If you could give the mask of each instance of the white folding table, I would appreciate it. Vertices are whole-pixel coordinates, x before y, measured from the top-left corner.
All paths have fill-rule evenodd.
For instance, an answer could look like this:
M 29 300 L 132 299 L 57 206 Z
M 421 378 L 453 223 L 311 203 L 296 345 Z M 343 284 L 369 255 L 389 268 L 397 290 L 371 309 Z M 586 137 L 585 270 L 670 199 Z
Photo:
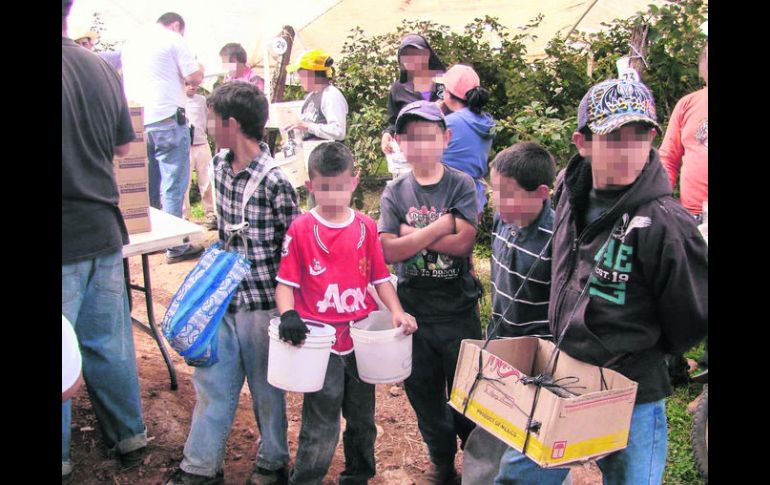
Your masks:
M 172 391 L 177 389 L 175 370 L 165 347 L 154 316 L 149 258 L 149 254 L 172 247 L 202 240 L 204 231 L 200 226 L 152 207 L 150 209 L 151 231 L 130 235 L 130 242 L 123 247 L 123 255 L 125 279 L 130 308 L 132 308 L 131 290 L 136 290 L 145 294 L 147 313 L 147 323 L 142 322 L 132 316 L 132 322 L 139 328 L 152 336 L 155 340 L 160 350 L 169 372 Z M 133 256 L 141 256 L 144 286 L 131 284 L 129 271 L 128 258 Z

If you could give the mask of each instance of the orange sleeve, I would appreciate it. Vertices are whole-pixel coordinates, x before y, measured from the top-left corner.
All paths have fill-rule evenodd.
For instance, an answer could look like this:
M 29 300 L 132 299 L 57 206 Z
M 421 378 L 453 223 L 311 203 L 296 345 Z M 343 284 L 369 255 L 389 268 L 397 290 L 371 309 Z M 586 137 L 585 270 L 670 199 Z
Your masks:
M 672 188 L 675 187 L 678 176 L 681 166 L 684 153 L 681 136 L 681 126 L 684 109 L 684 99 L 681 99 L 676 105 L 671 115 L 667 129 L 662 143 L 659 149 L 659 153 L 662 164 L 668 175 Z

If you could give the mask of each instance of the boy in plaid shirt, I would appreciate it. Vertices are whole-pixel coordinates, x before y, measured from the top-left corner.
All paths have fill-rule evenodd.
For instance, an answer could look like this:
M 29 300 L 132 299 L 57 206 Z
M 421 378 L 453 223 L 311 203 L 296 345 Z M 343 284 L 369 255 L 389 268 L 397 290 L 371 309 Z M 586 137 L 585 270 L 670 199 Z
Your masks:
M 293 219 L 299 215 L 297 194 L 281 170 L 273 167 L 268 146 L 261 140 L 268 114 L 268 103 L 263 93 L 252 84 L 237 81 L 220 86 L 209 98 L 209 131 L 213 134 L 218 148 L 228 148 L 213 158 L 214 172 L 215 204 L 218 215 L 219 238 L 223 244 L 232 233 L 231 228 L 248 223 L 242 230 L 246 240 L 234 236 L 231 246 L 252 261 L 252 268 L 234 296 L 218 330 L 219 362 L 210 367 L 196 369 L 192 377 L 197 396 L 191 428 L 180 467 L 166 485 L 224 484 L 223 467 L 226 440 L 232 424 L 244 378 L 248 380 L 260 437 L 260 445 L 256 460 L 256 468 L 249 479 L 250 484 L 280 483 L 285 481 L 288 458 L 287 429 L 284 394 L 267 383 L 268 329 L 270 318 L 275 315 L 275 287 L 283 238 Z M 244 190 L 251 179 L 262 180 L 243 207 Z

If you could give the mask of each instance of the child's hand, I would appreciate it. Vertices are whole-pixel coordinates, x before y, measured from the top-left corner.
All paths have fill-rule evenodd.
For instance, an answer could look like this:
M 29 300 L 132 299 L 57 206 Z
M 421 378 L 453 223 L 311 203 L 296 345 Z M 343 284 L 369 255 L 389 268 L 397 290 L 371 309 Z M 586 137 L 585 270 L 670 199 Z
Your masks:
M 279 336 L 281 340 L 290 343 L 295 346 L 301 345 L 305 340 L 306 334 L 310 331 L 295 310 L 288 310 L 280 316 L 281 322 L 279 326 Z
M 284 128 L 285 131 L 289 131 L 294 129 L 307 130 L 308 130 L 309 127 L 306 121 L 300 121 L 289 125 Z
M 417 331 L 417 323 L 415 318 L 411 315 L 405 312 L 398 313 L 392 313 L 392 324 L 394 328 L 401 327 L 405 336 L 413 333 Z
M 393 152 L 393 147 L 392 149 L 391 143 L 393 139 L 390 133 L 386 132 L 385 132 L 382 137 L 381 142 L 381 147 L 382 151 L 386 154 L 389 154 Z
M 455 218 L 451 213 L 447 213 L 443 215 L 433 223 L 435 224 L 440 224 L 444 235 L 450 235 L 455 233 Z

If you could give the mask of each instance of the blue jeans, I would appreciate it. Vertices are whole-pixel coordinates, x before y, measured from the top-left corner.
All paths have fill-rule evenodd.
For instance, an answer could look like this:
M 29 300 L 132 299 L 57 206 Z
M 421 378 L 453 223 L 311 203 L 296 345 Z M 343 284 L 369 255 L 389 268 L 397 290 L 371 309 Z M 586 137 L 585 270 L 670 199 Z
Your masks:
M 332 461 L 339 437 L 341 411 L 346 421 L 346 428 L 343 434 L 343 444 L 345 459 L 345 468 L 339 478 L 339 484 L 366 484 L 376 473 L 374 446 L 377 433 L 374 416 L 375 410 L 375 386 L 359 380 L 355 355 L 351 353 L 344 356 L 334 354 L 330 356 L 322 390 L 304 395 L 299 443 L 295 464 L 289 483 L 300 485 L 321 485 Z
M 178 217 L 183 217 L 183 204 L 190 177 L 190 164 L 189 160 L 191 143 L 189 127 L 185 125 L 180 125 L 172 118 L 145 125 L 147 145 L 149 180 L 149 191 L 150 205 Z M 187 250 L 189 245 L 185 244 L 171 248 L 166 252 L 170 256 L 177 256 Z
M 632 414 L 628 445 L 625 449 L 618 451 L 598 460 L 597 464 L 601 471 L 604 485 L 654 485 L 662 483 L 663 474 L 666 463 L 667 441 L 667 430 L 665 408 L 665 398 L 658 401 L 636 405 Z M 508 448 L 504 454 L 500 466 L 500 472 L 494 481 L 495 485 L 521 485 L 525 484 L 540 485 L 560 485 L 569 473 L 569 469 L 543 469 L 528 458 L 512 448 Z
M 289 457 L 284 392 L 267 383 L 268 335 L 269 320 L 275 311 L 252 311 L 240 310 L 235 313 L 226 312 L 218 331 L 218 351 L 219 361 L 210 367 L 199 367 L 195 369 L 192 379 L 196 392 L 196 399 L 191 428 L 184 450 L 184 458 L 180 466 L 185 472 L 212 477 L 223 467 L 226 441 L 234 419 L 243 383 L 247 379 L 252 398 L 252 405 L 260 435 L 260 444 L 256 459 L 256 465 L 269 470 L 278 470 L 287 464 Z
M 112 453 L 123 454 L 147 446 L 146 431 L 143 421 L 132 330 L 125 285 L 121 251 L 110 255 L 75 263 L 62 265 L 62 314 L 73 324 L 78 340 L 82 356 L 82 373 L 106 446 Z M 62 404 L 62 475 L 70 473 L 69 451 L 71 435 L 71 399 Z

